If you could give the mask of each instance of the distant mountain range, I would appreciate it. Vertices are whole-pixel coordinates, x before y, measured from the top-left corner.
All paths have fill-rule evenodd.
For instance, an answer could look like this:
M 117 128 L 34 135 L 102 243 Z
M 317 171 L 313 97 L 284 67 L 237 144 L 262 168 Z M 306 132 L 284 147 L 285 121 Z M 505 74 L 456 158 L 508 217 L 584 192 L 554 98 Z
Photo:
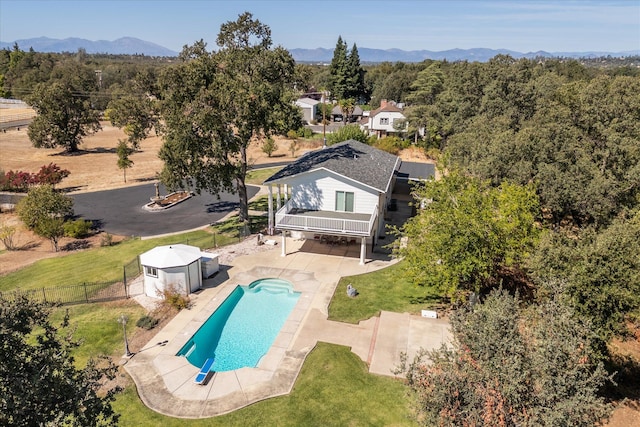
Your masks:
M 500 54 L 510 55 L 515 58 L 555 57 L 583 58 L 640 56 L 640 50 L 621 52 L 601 52 L 597 51 L 583 52 L 548 52 L 542 51 L 523 53 L 505 49 L 488 49 L 484 48 L 462 49 L 454 49 L 442 51 L 433 51 L 425 50 L 407 51 L 399 49 L 373 49 L 361 47 L 357 49 L 362 63 L 396 62 L 420 62 L 426 59 L 456 61 L 462 60 L 484 62 Z M 99 40 L 95 41 L 77 38 L 55 39 L 41 37 L 32 39 L 18 40 L 11 42 L 0 42 L 0 49 L 6 48 L 11 49 L 16 42 L 22 51 L 32 49 L 38 52 L 76 52 L 81 48 L 90 53 L 120 54 L 171 57 L 175 57 L 179 53 L 156 44 L 131 37 L 125 37 L 112 41 Z M 333 49 L 318 48 L 314 49 L 288 49 L 297 62 L 324 63 L 330 62 L 333 56 Z
M 81 48 L 90 54 L 102 53 L 103 54 L 124 54 L 131 55 L 142 54 L 146 56 L 152 56 L 175 57 L 178 53 L 156 44 L 131 37 L 125 37 L 112 41 L 100 40 L 94 41 L 78 38 L 55 39 L 44 37 L 37 38 L 18 40 L 8 43 L 0 41 L 0 49 L 9 48 L 11 50 L 16 42 L 21 50 L 28 51 L 31 47 L 35 51 L 49 53 L 76 52 Z

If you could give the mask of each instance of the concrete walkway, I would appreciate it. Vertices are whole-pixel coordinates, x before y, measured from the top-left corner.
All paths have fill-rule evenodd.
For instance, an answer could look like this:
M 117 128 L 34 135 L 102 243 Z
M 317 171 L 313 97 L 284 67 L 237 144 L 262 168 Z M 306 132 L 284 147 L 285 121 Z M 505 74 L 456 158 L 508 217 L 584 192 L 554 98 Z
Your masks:
M 449 341 L 448 323 L 440 319 L 427 319 L 407 314 L 386 312 L 355 325 L 327 320 L 328 306 L 340 277 L 368 272 L 389 266 L 392 262 L 383 257 L 371 259 L 363 266 L 359 264 L 359 250 L 330 248 L 318 242 L 296 240 L 287 238 L 287 257 L 282 257 L 279 249 L 238 257 L 212 280 L 207 281 L 204 289 L 192 297 L 193 307 L 182 311 L 143 348 L 127 361 L 125 368 L 135 381 L 139 395 L 145 404 L 153 410 L 166 415 L 185 418 L 203 418 L 224 414 L 264 399 L 290 393 L 306 357 L 319 341 L 347 346 L 367 364 L 371 373 L 390 376 L 400 362 L 400 355 L 403 351 L 411 357 L 422 348 L 431 349 L 440 347 L 441 343 Z M 301 295 L 297 303 L 271 348 L 255 368 L 244 368 L 234 371 L 216 373 L 206 385 L 195 385 L 194 378 L 199 371 L 184 358 L 175 355 L 239 283 L 246 285 L 258 279 L 273 277 L 288 280 Z

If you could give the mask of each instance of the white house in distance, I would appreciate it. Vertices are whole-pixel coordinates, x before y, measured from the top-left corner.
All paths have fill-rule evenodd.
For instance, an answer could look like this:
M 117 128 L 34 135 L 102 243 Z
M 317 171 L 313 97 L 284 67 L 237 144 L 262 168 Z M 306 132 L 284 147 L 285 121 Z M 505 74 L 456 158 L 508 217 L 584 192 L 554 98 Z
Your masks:
M 394 127 L 394 122 L 401 120 L 407 120 L 403 113 L 403 110 L 393 103 L 386 100 L 382 100 L 381 105 L 378 109 L 371 111 L 368 117 L 364 116 L 360 122 L 360 128 L 371 136 L 376 134 L 378 138 L 382 138 L 399 132 Z
M 307 123 L 311 123 L 316 118 L 317 112 L 319 101 L 309 98 L 301 98 L 297 100 L 296 99 L 295 103 L 301 110 L 303 114 L 303 118 Z
M 183 295 L 187 295 L 198 290 L 202 285 L 203 279 L 208 278 L 219 270 L 218 255 L 213 253 L 203 252 L 197 247 L 181 244 L 158 246 L 140 255 L 140 262 L 143 268 L 144 280 L 144 292 L 148 296 L 162 299 L 164 291 L 168 290 L 177 292 Z
M 286 255 L 285 237 L 287 232 L 302 234 L 306 238 L 313 238 L 320 235 L 343 239 L 350 243 L 360 242 L 360 264 L 364 264 L 367 243 L 375 243 L 376 236 L 384 234 L 384 216 L 395 182 L 396 172 L 402 161 L 396 156 L 354 140 L 349 140 L 325 148 L 307 153 L 266 180 L 269 192 L 269 231 L 282 230 L 282 256 Z M 274 188 L 277 194 L 275 216 L 272 198 Z M 283 194 L 285 205 L 279 206 Z

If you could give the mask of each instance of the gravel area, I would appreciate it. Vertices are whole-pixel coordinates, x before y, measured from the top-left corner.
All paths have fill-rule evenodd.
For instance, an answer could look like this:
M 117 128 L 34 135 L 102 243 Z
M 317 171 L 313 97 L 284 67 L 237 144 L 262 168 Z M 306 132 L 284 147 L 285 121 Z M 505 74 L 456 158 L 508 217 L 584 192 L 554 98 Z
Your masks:
M 264 236 L 264 241 L 272 240 L 277 243 L 275 245 L 265 244 L 259 245 L 258 242 L 259 235 L 252 235 L 237 243 L 215 248 L 209 249 L 204 252 L 214 253 L 219 255 L 219 265 L 232 265 L 233 259 L 239 256 L 271 250 L 274 250 L 279 247 L 279 243 L 275 236 Z

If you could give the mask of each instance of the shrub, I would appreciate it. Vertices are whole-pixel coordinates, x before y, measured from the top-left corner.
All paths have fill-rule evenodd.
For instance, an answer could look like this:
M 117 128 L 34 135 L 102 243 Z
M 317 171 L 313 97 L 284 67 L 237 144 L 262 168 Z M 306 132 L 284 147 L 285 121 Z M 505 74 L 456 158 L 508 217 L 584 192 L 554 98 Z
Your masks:
M 42 166 L 39 172 L 35 174 L 22 171 L 10 171 L 5 173 L 0 171 L 0 190 L 7 191 L 17 191 L 26 192 L 31 186 L 38 185 L 49 185 L 54 186 L 59 183 L 71 173 L 61 168 L 55 164 L 51 163 L 48 165 Z
M 101 247 L 105 247 L 110 246 L 113 244 L 113 236 L 109 233 L 105 233 L 101 238 L 100 245 Z
M 274 151 L 275 152 L 278 148 L 278 147 L 274 139 L 270 137 L 268 138 L 267 138 L 263 145 L 262 150 L 269 157 L 271 157 Z
M 310 138 L 313 136 L 313 132 L 310 128 L 304 127 L 302 127 L 298 129 L 297 133 L 298 137 L 303 138 L 309 139 Z
M 159 320 L 150 316 L 146 315 L 142 317 L 136 322 L 136 326 L 146 330 L 150 330 L 152 329 L 158 324 Z
M 65 236 L 75 238 L 77 239 L 87 237 L 91 233 L 92 223 L 93 222 L 80 219 L 72 221 L 69 221 L 64 224 L 64 230 Z
M 39 172 L 33 176 L 36 183 L 39 184 L 48 184 L 54 186 L 62 181 L 66 177 L 71 173 L 68 170 L 62 169 L 57 165 L 53 163 L 48 164 L 50 165 L 42 166 Z
M 395 155 L 399 153 L 401 149 L 407 148 L 408 144 L 407 142 L 395 136 L 388 137 L 382 138 L 376 141 L 373 145 L 377 148 Z
M 294 130 L 289 130 L 287 133 L 287 138 L 294 140 L 296 140 L 298 137 L 298 132 Z
M 28 191 L 28 188 L 35 183 L 33 175 L 27 172 L 18 171 L 14 171 L 10 170 L 4 174 L 0 182 L 2 190 L 9 191 L 20 191 L 24 192 Z
M 349 140 L 355 140 L 364 143 L 368 143 L 368 138 L 365 132 L 361 130 L 358 125 L 346 125 L 341 127 L 337 130 L 331 134 L 327 135 L 327 141 L 328 145 L 332 145 L 341 142 Z
M 190 301 L 188 297 L 179 293 L 172 287 L 170 287 L 161 292 L 164 299 L 164 304 L 168 305 L 178 310 L 181 310 L 189 307 Z
M 298 144 L 296 140 L 292 140 L 289 146 L 289 150 L 291 153 L 291 157 L 295 157 L 295 155 L 298 149 Z
M 0 240 L 8 251 L 18 250 L 18 247 L 14 240 L 16 230 L 15 226 L 3 225 L 0 228 Z

